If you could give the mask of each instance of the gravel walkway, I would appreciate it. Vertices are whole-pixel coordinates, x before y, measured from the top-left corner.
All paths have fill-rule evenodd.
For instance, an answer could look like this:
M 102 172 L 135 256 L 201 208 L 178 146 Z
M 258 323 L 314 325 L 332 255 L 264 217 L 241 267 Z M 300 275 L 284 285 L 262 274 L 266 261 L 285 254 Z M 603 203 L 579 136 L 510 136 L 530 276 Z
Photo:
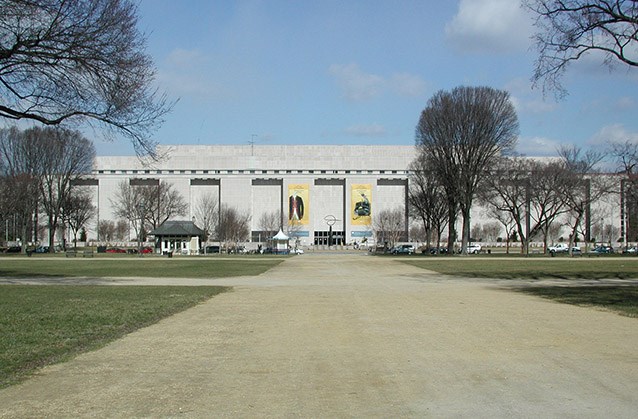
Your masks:
M 638 320 L 592 309 L 564 305 L 507 290 L 498 282 L 447 279 L 390 259 L 353 254 L 308 254 L 291 258 L 262 276 L 202 281 L 235 286 L 234 291 L 222 295 L 66 363 L 47 367 L 29 381 L 0 391 L 0 417 L 15 418 L 50 417 L 366 417 L 635 417 L 638 410 Z M 100 280 L 106 283 L 148 283 L 142 279 Z M 201 280 L 179 280 L 180 283 L 200 284 Z

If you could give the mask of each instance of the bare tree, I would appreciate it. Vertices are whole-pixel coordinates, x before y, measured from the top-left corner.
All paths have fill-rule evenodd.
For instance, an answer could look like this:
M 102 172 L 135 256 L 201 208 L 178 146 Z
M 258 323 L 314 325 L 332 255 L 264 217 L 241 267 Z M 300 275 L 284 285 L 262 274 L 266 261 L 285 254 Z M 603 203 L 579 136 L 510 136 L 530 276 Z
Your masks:
M 492 206 L 488 213 L 502 225 L 504 229 L 505 234 L 506 248 L 506 253 L 509 254 L 510 247 L 510 243 L 513 235 L 517 230 L 516 228 L 517 224 L 514 220 L 512 213 L 507 211 L 502 211 Z
M 131 186 L 135 188 L 139 188 L 140 202 L 144 205 L 145 217 L 151 228 L 157 228 L 170 218 L 186 215 L 188 208 L 188 204 L 182 194 L 174 188 L 173 184 L 166 182 L 162 182 L 155 186 Z
M 100 220 L 97 227 L 98 229 L 98 240 L 103 241 L 109 242 L 109 241 L 113 240 L 115 233 L 115 223 L 111 220 Z
M 392 210 L 388 209 L 379 212 L 373 219 L 373 225 L 375 232 L 377 245 L 379 243 L 383 243 L 385 250 L 394 247 L 404 234 L 404 229 L 405 217 L 403 209 L 398 207 Z
M 120 219 L 115 223 L 113 235 L 116 240 L 124 241 L 129 235 L 130 227 L 128 222 L 124 220 Z
M 570 252 L 579 232 L 585 236 L 588 236 L 581 223 L 591 204 L 610 192 L 611 188 L 609 180 L 601 176 L 592 177 L 591 174 L 598 163 L 603 159 L 604 155 L 598 152 L 590 151 L 583 152 L 579 147 L 563 147 L 559 149 L 559 154 L 570 176 L 562 192 L 566 199 L 565 203 L 568 209 L 569 244 Z
M 2 213 L 6 219 L 11 214 L 19 236 L 13 238 L 21 237 L 23 246 L 22 251 L 25 252 L 28 238 L 34 235 L 37 242 L 38 211 L 40 194 L 40 163 L 43 159 L 44 150 L 35 141 L 33 136 L 25 136 L 24 132 L 14 128 L 0 130 L 0 168 L 3 181 L 2 202 Z
M 46 150 L 40 164 L 40 185 L 41 203 L 48 220 L 50 251 L 54 251 L 53 245 L 55 236 L 55 232 L 61 220 L 63 206 L 67 202 L 71 189 L 71 183 L 92 170 L 95 153 L 95 149 L 92 142 L 85 138 L 79 132 L 60 128 L 35 128 L 25 131 L 25 135 L 31 136 L 41 149 Z
M 483 226 L 479 223 L 478 223 L 471 226 L 470 236 L 470 240 L 473 241 L 484 241 L 484 237 L 483 239 L 484 233 Z
M 92 197 L 89 191 L 81 188 L 73 188 L 67 197 L 65 202 L 62 207 L 63 222 L 69 226 L 73 233 L 74 247 L 77 247 L 77 235 L 81 228 L 96 215 L 96 209 L 92 203 Z
M 516 142 L 519 128 L 517 115 L 507 92 L 487 87 L 457 87 L 450 92 L 440 91 L 431 98 L 422 113 L 416 129 L 416 143 L 421 154 L 446 192 L 449 206 L 449 220 L 450 234 L 448 238 L 448 247 L 453 248 L 454 232 L 453 228 L 457 202 L 463 219 L 462 252 L 467 254 L 467 246 L 470 230 L 470 211 L 482 179 L 486 172 L 500 155 L 512 150 Z
M 281 211 L 275 210 L 276 211 L 266 212 L 262 214 L 259 220 L 259 226 L 260 230 L 264 233 L 266 237 L 270 238 L 277 234 L 283 223 Z
M 486 187 L 481 195 L 481 200 L 494 210 L 492 214 L 502 211 L 508 213 L 512 216 L 506 219 L 514 222 L 515 230 L 521 241 L 521 252 L 525 254 L 529 253 L 529 244 L 532 238 L 539 234 L 543 235 L 546 249 L 547 245 L 547 232 L 550 225 L 558 216 L 566 211 L 563 191 L 565 180 L 571 177 L 559 162 L 542 163 L 534 160 L 515 158 L 502 158 L 486 179 Z
M 216 234 L 219 241 L 231 246 L 235 246 L 239 243 L 248 239 L 250 235 L 250 215 L 247 213 L 242 214 L 237 209 L 223 205 L 222 205 L 220 213 L 220 218 Z
M 617 165 L 617 173 L 622 176 L 621 185 L 622 189 L 621 194 L 621 199 L 623 203 L 623 211 L 626 221 L 622 233 L 625 244 L 630 240 L 638 240 L 638 142 L 627 140 L 623 142 L 612 143 L 610 147 L 610 154 L 615 158 Z
M 155 186 L 142 186 L 132 185 L 124 179 L 119 185 L 114 197 L 110 200 L 116 216 L 131 223 L 135 231 L 138 241 L 144 241 L 148 231 L 158 227 L 167 220 L 173 217 L 185 215 L 189 207 L 182 195 L 174 189 L 172 184 L 163 182 Z
M 155 144 L 149 136 L 157 129 L 172 106 L 153 86 L 155 70 L 152 60 L 145 52 L 146 38 L 137 28 L 137 8 L 134 1 L 126 0 L 38 0 L 34 1 L 14 0 L 0 0 L 0 96 L 0 117 L 16 120 L 25 119 L 48 125 L 84 122 L 106 128 L 105 133 L 119 133 L 129 137 L 139 154 L 155 154 Z
M 553 90 L 562 96 L 566 93 L 560 80 L 571 62 L 579 60 L 590 52 L 598 52 L 602 53 L 604 63 L 611 67 L 616 63 L 623 63 L 629 66 L 638 66 L 638 6 L 636 0 L 526 0 L 523 4 L 536 15 L 536 26 L 539 31 L 535 36 L 539 57 L 536 63 L 533 78 L 534 82 L 542 81 L 544 91 Z
M 484 238 L 487 241 L 495 242 L 498 238 L 502 230 L 501 224 L 496 221 L 492 221 L 484 224 L 482 229 Z
M 144 200 L 142 187 L 135 186 L 131 186 L 129 182 L 125 180 L 120 182 L 114 196 L 110 201 L 113 208 L 114 215 L 122 219 L 127 221 L 132 225 L 138 239 L 142 239 L 148 229 L 145 225 L 145 209 L 147 204 Z
M 206 240 L 208 240 L 208 235 L 212 234 L 216 230 L 219 220 L 219 210 L 218 199 L 214 194 L 210 193 L 199 197 L 194 206 L 193 211 L 197 224 L 206 232 Z
M 421 220 L 426 236 L 427 248 L 431 247 L 432 232 L 436 235 L 437 240 L 436 251 L 438 253 L 440 249 L 438 244 L 443 230 L 446 226 L 448 214 L 448 205 L 444 189 L 430 170 L 427 169 L 425 157 L 421 156 L 411 163 L 410 168 L 410 178 L 408 196 L 408 202 L 412 216 Z

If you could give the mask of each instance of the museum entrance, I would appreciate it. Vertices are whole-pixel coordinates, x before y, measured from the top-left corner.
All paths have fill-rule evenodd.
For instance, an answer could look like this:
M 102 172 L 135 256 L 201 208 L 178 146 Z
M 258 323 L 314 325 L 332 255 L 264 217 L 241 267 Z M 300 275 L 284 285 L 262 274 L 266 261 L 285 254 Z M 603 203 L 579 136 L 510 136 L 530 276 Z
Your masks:
M 324 231 L 314 231 L 314 245 L 326 246 L 339 245 L 345 245 L 345 231 L 332 231 L 332 239 L 330 240 L 330 233 L 329 229 Z

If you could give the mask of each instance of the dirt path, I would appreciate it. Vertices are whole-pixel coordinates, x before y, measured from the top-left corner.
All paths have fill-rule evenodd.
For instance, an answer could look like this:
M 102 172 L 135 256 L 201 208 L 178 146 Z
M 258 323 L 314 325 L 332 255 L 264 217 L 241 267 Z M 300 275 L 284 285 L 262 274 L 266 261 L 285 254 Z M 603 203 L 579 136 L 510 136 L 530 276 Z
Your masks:
M 427 417 L 634 417 L 638 408 L 638 321 L 613 314 L 555 303 L 481 283 L 459 280 L 443 280 L 434 274 L 388 259 L 354 255 L 308 255 L 292 258 L 264 275 L 215 281 L 236 286 L 234 291 L 129 335 L 100 350 L 80 356 L 70 362 L 50 367 L 26 382 L 0 391 L 0 417 Z

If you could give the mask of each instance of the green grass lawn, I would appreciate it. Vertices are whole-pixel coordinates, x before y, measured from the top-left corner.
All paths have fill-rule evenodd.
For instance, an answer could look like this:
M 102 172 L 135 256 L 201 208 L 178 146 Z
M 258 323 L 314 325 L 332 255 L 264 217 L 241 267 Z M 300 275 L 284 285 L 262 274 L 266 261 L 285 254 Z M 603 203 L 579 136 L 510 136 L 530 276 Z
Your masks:
M 98 348 L 128 333 L 156 322 L 163 318 L 197 304 L 229 289 L 224 287 L 132 286 L 121 287 L 103 286 L 37 286 L 1 285 L 0 293 L 0 388 L 20 381 L 42 366 L 66 360 L 81 352 Z
M 550 299 L 563 303 L 581 306 L 602 308 L 625 316 L 638 318 L 638 286 L 550 286 L 546 287 L 532 287 L 518 288 L 517 290 L 528 294 Z
M 515 258 L 511 259 L 493 258 L 452 257 L 448 258 L 427 259 L 407 258 L 401 261 L 418 267 L 448 275 L 476 278 L 517 279 L 541 279 L 545 278 L 574 279 L 638 279 L 638 258 Z M 561 302 L 576 305 L 602 308 L 628 317 L 638 317 L 638 286 L 633 285 L 619 286 L 575 286 L 520 287 L 515 290 Z
M 552 278 L 575 279 L 590 279 L 615 278 L 619 279 L 638 278 L 638 258 L 631 257 L 615 258 L 507 258 L 472 257 L 421 258 L 415 257 L 400 259 L 402 262 L 444 274 L 464 277 L 508 279 L 533 279 Z
M 165 278 L 169 277 L 188 278 L 211 278 L 250 275 L 258 275 L 279 264 L 286 259 L 277 257 L 248 257 L 224 258 L 206 257 L 180 258 L 140 257 L 131 256 L 118 258 L 40 258 L 36 257 L 10 258 L 0 258 L 0 277 L 26 277 L 49 276 L 56 277 L 60 276 L 75 277 L 154 277 Z

